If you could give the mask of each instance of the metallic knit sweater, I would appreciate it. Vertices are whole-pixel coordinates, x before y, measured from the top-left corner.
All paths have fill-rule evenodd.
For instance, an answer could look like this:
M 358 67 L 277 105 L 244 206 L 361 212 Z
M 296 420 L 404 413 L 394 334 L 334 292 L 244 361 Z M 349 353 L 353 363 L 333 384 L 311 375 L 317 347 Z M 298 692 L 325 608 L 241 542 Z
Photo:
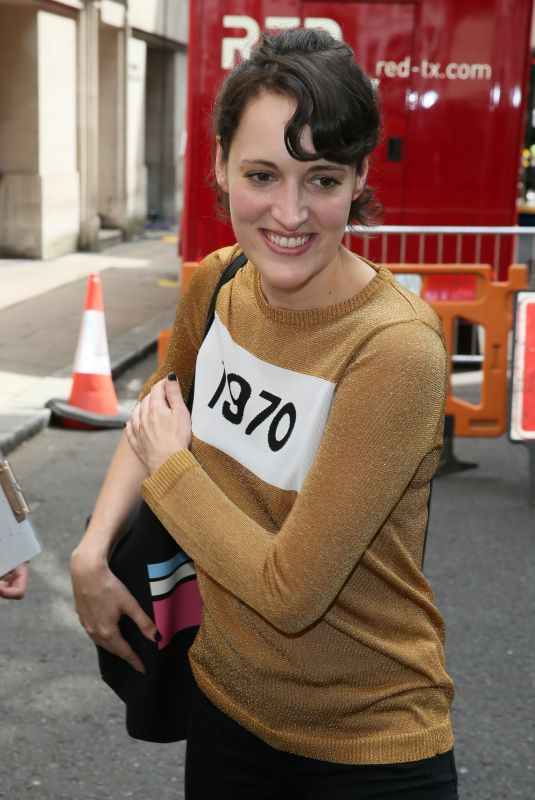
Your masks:
M 175 539 L 195 561 L 205 614 L 189 658 L 200 689 L 225 713 L 273 747 L 304 756 L 347 764 L 388 763 L 424 759 L 453 747 L 449 712 L 454 686 L 445 669 L 443 621 L 421 569 L 430 482 L 438 463 L 442 440 L 448 361 L 439 320 L 428 305 L 402 287 L 383 266 L 362 292 L 342 303 L 308 311 L 272 308 L 262 294 L 258 272 L 250 262 L 219 293 L 215 321 L 201 347 L 207 309 L 218 278 L 238 250 L 234 246 L 209 255 L 196 272 L 180 304 L 167 357 L 145 388 L 174 370 L 186 398 L 196 369 L 191 451 L 177 451 L 142 484 L 142 496 Z

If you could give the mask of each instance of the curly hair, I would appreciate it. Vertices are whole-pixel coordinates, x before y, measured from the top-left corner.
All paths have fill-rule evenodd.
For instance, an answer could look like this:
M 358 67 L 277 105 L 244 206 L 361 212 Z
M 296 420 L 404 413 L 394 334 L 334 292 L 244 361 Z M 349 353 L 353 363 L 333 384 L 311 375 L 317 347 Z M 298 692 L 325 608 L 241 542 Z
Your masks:
M 354 165 L 358 173 L 362 173 L 364 162 L 378 144 L 381 132 L 381 117 L 376 87 L 356 62 L 353 50 L 345 43 L 334 38 L 324 31 L 313 29 L 294 29 L 271 35 L 263 34 L 261 41 L 252 49 L 250 56 L 229 72 L 218 93 L 213 112 L 213 133 L 219 140 L 224 161 L 228 159 L 231 144 L 246 105 L 264 91 L 291 97 L 296 103 L 296 110 L 285 128 L 285 145 L 290 155 L 298 161 L 325 159 L 336 163 Z M 351 203 L 347 223 L 370 225 L 379 222 L 383 210 L 382 205 L 376 201 L 371 186 L 365 185 L 359 196 Z M 302 147 L 302 131 L 310 126 L 314 152 L 309 152 Z M 224 212 L 228 212 L 228 196 L 217 187 L 219 205 Z

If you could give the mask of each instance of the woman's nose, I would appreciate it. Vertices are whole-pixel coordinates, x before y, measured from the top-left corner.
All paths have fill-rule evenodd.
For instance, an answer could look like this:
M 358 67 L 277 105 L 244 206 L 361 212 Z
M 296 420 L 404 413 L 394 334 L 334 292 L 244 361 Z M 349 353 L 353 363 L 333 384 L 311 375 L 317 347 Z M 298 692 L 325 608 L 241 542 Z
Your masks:
M 295 231 L 308 219 L 309 213 L 305 198 L 300 188 L 294 185 L 287 184 L 280 187 L 273 200 L 272 213 L 274 220 L 286 230 L 291 231 Z

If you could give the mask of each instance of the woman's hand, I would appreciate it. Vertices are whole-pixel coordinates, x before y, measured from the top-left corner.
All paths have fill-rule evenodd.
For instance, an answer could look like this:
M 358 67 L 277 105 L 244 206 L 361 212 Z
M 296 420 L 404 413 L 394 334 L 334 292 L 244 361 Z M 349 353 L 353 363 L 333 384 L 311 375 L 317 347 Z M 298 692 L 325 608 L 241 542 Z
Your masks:
M 188 449 L 191 443 L 191 418 L 182 397 L 180 387 L 173 372 L 168 377 L 155 384 L 150 392 L 136 407 L 126 427 L 126 435 L 131 448 L 152 474 L 171 454 L 182 449 Z
M 120 618 L 123 614 L 131 618 L 145 637 L 151 641 L 157 641 L 157 630 L 153 622 L 143 610 L 124 585 L 111 571 L 106 560 L 94 557 L 83 541 L 73 553 L 71 559 L 71 572 L 75 605 L 80 621 L 86 632 L 95 643 L 128 662 L 138 672 L 145 673 L 142 661 L 122 636 L 118 624 Z
M 0 578 L 0 597 L 8 599 L 21 599 L 24 595 L 26 590 L 28 578 L 28 567 L 24 564 L 17 567 L 7 574 Z

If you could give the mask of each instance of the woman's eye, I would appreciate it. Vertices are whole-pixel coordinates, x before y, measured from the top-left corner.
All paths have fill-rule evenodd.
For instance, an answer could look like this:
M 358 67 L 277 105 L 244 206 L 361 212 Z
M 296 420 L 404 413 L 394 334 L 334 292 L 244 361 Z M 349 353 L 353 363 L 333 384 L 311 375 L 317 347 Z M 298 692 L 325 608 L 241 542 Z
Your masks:
M 261 172 L 255 172 L 257 173 L 252 173 L 247 176 L 249 179 L 256 183 L 268 183 L 271 179 L 271 175 L 267 173 Z
M 328 189 L 340 185 L 339 181 L 331 177 L 325 176 L 318 176 L 314 178 L 314 182 L 321 188 Z

